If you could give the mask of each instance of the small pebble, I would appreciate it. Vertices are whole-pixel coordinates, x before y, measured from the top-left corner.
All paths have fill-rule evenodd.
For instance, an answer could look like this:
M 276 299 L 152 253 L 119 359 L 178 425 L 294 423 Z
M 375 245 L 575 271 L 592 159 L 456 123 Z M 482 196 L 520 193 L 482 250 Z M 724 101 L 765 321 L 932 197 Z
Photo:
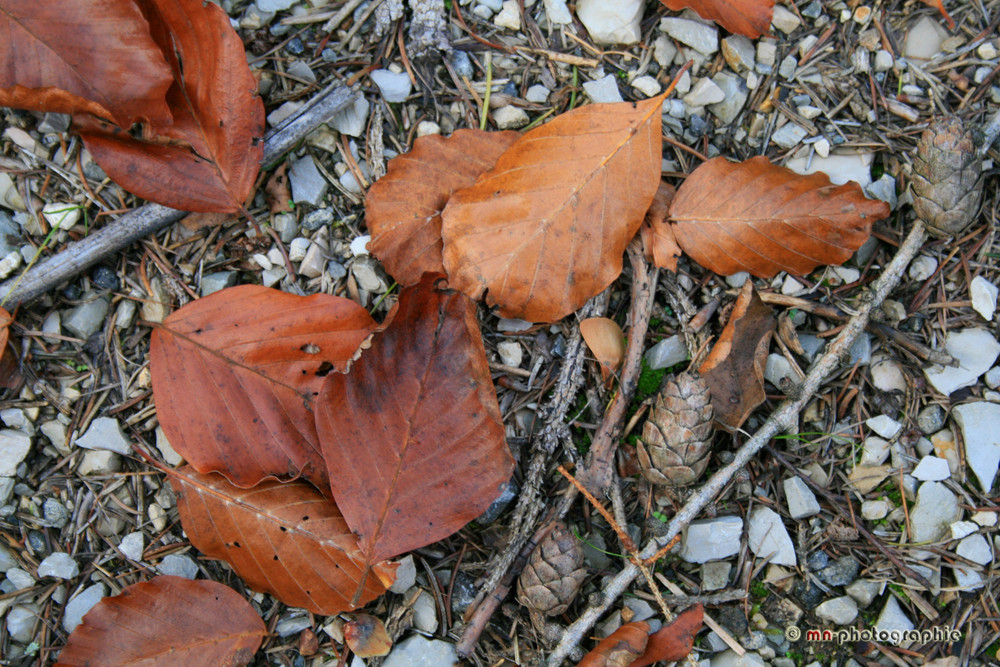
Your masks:
M 521 108 L 511 105 L 508 105 L 495 109 L 492 114 L 499 130 L 518 129 L 528 124 L 529 120 L 526 112 Z
M 38 566 L 38 574 L 39 578 L 46 577 L 52 577 L 67 580 L 72 579 L 79 575 L 79 567 L 77 563 L 69 554 L 62 552 L 54 552 L 45 558 Z
M 129 559 L 133 561 L 140 561 L 144 550 L 144 538 L 142 532 L 132 532 L 123 537 L 118 547 L 121 552 Z
M 103 583 L 96 583 L 85 589 L 67 603 L 64 609 L 62 623 L 64 630 L 68 633 L 72 633 L 81 622 L 84 616 L 106 595 L 107 589 Z
M 196 578 L 198 573 L 198 566 L 189 556 L 183 555 L 171 554 L 164 557 L 160 562 L 157 568 L 160 574 L 177 576 L 192 580 Z
M 113 270 L 105 266 L 98 266 L 91 272 L 91 280 L 94 285 L 101 289 L 112 290 L 118 290 L 121 285 L 119 278 Z

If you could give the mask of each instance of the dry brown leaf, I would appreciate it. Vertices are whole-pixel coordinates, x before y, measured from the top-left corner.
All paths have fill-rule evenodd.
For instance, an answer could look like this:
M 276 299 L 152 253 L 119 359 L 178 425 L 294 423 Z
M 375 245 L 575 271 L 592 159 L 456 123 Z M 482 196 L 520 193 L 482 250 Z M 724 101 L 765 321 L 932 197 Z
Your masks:
M 670 205 L 676 193 L 676 188 L 662 180 L 646 215 L 640 231 L 646 257 L 654 266 L 676 272 L 677 262 L 682 252 L 676 241 L 672 227 L 667 218 Z
M 443 213 L 444 262 L 451 286 L 478 300 L 485 291 L 488 304 L 499 306 L 500 315 L 534 321 L 555 321 L 574 311 L 616 279 L 622 270 L 622 256 L 629 241 L 635 236 L 660 182 L 662 96 L 637 103 L 593 104 L 569 112 L 525 134 L 500 157 L 493 169 L 479 178 L 474 185 L 454 192 Z
M 248 664 L 267 633 L 266 626 L 250 604 L 233 590 L 217 582 L 204 580 L 194 581 L 175 576 L 157 576 L 150 580 L 127 586 L 119 595 L 104 598 L 85 615 L 81 624 L 73 631 L 59 655 L 57 665 L 91 667 L 118 665 L 146 665 L 150 667 L 172 667 L 176 665 L 223 665 L 231 667 Z
M 359 613 L 344 625 L 344 639 L 353 653 L 362 658 L 374 657 L 387 655 L 391 649 L 393 644 L 382 621 L 378 618 L 368 614 Z
M 768 32 L 773 14 L 774 0 L 661 0 L 665 6 L 674 11 L 690 8 L 703 18 L 713 20 L 729 31 L 755 39 Z
M 7 310 L 0 306 L 0 387 L 14 389 L 23 382 L 18 361 L 18 357 L 12 346 L 8 344 L 10 340 L 10 326 L 13 322 L 13 318 Z
M 580 331 L 584 340 L 601 367 L 602 376 L 605 380 L 616 371 L 624 359 L 626 346 L 623 332 L 617 323 L 610 319 L 601 317 L 586 319 L 580 322 Z
M 0 80 L 0 106 L 73 114 L 86 113 L 110 120 L 127 129 L 135 122 L 148 122 L 162 126 L 169 125 L 173 119 L 165 98 L 172 76 L 162 53 L 150 35 L 148 25 L 136 3 L 129 0 L 74 0 L 70 2 L 37 2 L 33 0 L 0 0 Z
M 359 601 L 361 605 L 381 595 L 395 578 L 395 565 L 387 563 L 376 564 L 371 577 L 358 548 L 357 539 L 348 527 L 336 505 L 305 482 L 282 483 L 266 481 L 251 489 L 241 489 L 229 484 L 220 474 L 201 475 L 186 466 L 170 474 L 183 527 L 192 544 L 207 556 L 226 560 L 251 588 L 271 594 L 290 606 L 304 608 L 314 613 L 327 615 L 353 609 L 352 598 L 363 580 L 364 589 Z
M 691 652 L 696 635 L 702 627 L 704 612 L 702 604 L 698 604 L 686 609 L 675 617 L 675 619 L 650 636 L 644 653 L 628 667 L 646 667 L 660 661 L 665 662 L 681 661 Z
M 411 150 L 390 160 L 387 173 L 370 188 L 366 197 L 366 222 L 372 237 L 368 248 L 379 258 L 396 281 L 405 286 L 417 283 L 424 272 L 445 273 L 442 262 L 441 213 L 453 191 L 472 185 L 479 176 L 493 167 L 500 155 L 521 136 L 517 131 L 489 132 L 464 128 L 445 138 L 437 134 L 417 138 Z
M 287 163 L 282 162 L 268 179 L 265 186 L 265 192 L 270 214 L 274 215 L 279 213 L 290 212 L 294 210 L 288 177 L 286 173 Z
M 646 621 L 625 624 L 603 640 L 578 663 L 577 667 L 628 667 L 644 653 L 648 642 L 650 626 Z
M 188 231 L 196 231 L 203 228 L 220 226 L 230 219 L 234 219 L 233 213 L 208 212 L 190 213 L 179 221 Z
M 754 409 L 765 400 L 764 385 L 764 370 L 770 341 L 775 325 L 772 309 L 763 303 L 749 279 L 743 287 L 730 316 L 717 342 L 698 370 L 709 386 L 716 420 L 730 432 L 738 429 Z
M 670 212 L 677 243 L 697 263 L 721 275 L 731 275 L 744 270 L 758 277 L 769 278 L 781 271 L 803 276 L 819 265 L 843 263 L 868 239 L 873 222 L 887 216 L 890 210 L 885 202 L 866 199 L 857 182 L 834 186 L 822 172 L 802 176 L 786 168 L 771 164 L 765 157 L 756 157 L 737 164 L 719 156 L 702 164 L 683 183 L 671 205 Z

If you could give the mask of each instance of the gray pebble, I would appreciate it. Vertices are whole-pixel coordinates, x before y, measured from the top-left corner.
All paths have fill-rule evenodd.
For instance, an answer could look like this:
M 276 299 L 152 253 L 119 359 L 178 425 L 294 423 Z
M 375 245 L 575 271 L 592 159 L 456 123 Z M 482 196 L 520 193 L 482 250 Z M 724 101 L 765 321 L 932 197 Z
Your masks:
M 38 566 L 38 577 L 52 577 L 67 580 L 72 579 L 79 575 L 79 566 L 75 560 L 68 554 L 63 552 L 54 552 L 45 558 Z
M 67 524 L 71 516 L 69 510 L 61 503 L 54 499 L 50 498 L 45 500 L 43 507 L 43 515 L 46 522 L 52 527 L 61 529 Z
M 207 296 L 213 294 L 236 284 L 238 277 L 238 273 L 234 271 L 222 271 L 203 275 L 201 282 L 201 296 Z
M 107 296 L 98 296 L 91 293 L 84 296 L 85 301 L 69 311 L 63 318 L 63 327 L 74 336 L 85 340 L 98 331 L 103 325 L 110 306 L 110 301 Z
M 943 409 L 938 405 L 935 404 L 927 406 L 920 411 L 917 418 L 917 425 L 923 433 L 929 435 L 935 433 L 943 428 L 945 421 L 945 414 Z
M 68 633 L 72 633 L 81 622 L 84 615 L 106 595 L 106 586 L 102 583 L 96 583 L 84 590 L 66 604 L 64 611 L 62 623 L 63 627 Z
M 825 583 L 831 586 L 844 586 L 849 584 L 856 579 L 861 565 L 852 556 L 848 555 L 840 558 L 817 572 L 817 576 Z
M 198 573 L 198 566 L 190 557 L 183 555 L 171 554 L 163 558 L 157 568 L 160 574 L 177 576 L 189 579 L 195 579 Z

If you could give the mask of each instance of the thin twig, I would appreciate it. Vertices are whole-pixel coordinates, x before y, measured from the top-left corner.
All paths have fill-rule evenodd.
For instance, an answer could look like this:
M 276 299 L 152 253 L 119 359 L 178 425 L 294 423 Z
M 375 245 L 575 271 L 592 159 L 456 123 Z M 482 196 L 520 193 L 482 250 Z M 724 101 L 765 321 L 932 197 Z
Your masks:
M 650 541 L 640 554 L 644 558 L 651 555 L 681 532 L 725 487 L 736 472 L 743 468 L 756 453 L 778 433 L 795 427 L 798 415 L 827 377 L 841 365 L 841 359 L 867 324 L 873 309 L 878 308 L 898 283 L 908 265 L 927 238 L 923 223 L 918 220 L 864 301 L 859 306 L 856 313 L 807 374 L 795 396 L 784 401 L 753 436 L 738 450 L 733 461 L 714 474 L 674 516 L 663 535 Z M 621 572 L 606 583 L 596 604 L 587 608 L 574 623 L 568 626 L 548 662 L 551 667 L 559 665 L 580 642 L 598 619 L 628 587 L 639 573 L 639 569 L 629 562 Z

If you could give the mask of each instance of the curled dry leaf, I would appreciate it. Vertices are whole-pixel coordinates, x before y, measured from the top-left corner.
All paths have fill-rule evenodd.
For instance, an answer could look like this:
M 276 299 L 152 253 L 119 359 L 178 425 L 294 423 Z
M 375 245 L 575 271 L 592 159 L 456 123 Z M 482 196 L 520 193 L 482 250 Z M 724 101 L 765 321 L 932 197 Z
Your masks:
M 676 193 L 676 188 L 661 180 L 659 187 L 647 212 L 640 231 L 646 257 L 654 266 L 676 272 L 677 262 L 682 252 L 676 241 L 672 227 L 667 220 L 670 205 Z
M 256 82 L 248 67 L 242 42 L 230 25 L 229 17 L 219 6 L 199 0 L 152 0 L 139 4 L 149 22 L 151 35 L 165 56 L 175 80 L 167 92 L 167 101 L 175 122 L 167 127 L 158 127 L 141 138 L 134 138 L 124 128 L 91 123 L 78 127 L 87 148 L 110 177 L 127 190 L 139 196 L 182 210 L 228 212 L 240 211 L 252 190 L 263 152 L 262 137 L 264 117 L 263 103 L 256 95 Z
M 479 176 L 491 168 L 502 153 L 521 136 L 517 131 L 489 132 L 473 129 L 462 129 L 447 137 L 432 135 L 417 138 L 409 152 L 394 158 L 389 163 L 387 173 L 370 188 L 366 198 L 366 222 L 372 237 L 368 247 L 379 258 L 396 281 L 405 286 L 417 283 L 424 272 L 443 273 L 441 229 L 441 213 L 453 191 L 472 185 Z
M 357 534 L 365 557 L 372 563 L 433 543 L 455 532 L 488 508 L 510 477 L 513 467 L 477 321 L 475 304 L 461 293 L 436 288 L 437 276 L 427 275 L 418 285 L 402 290 L 393 320 L 383 333 L 379 334 L 347 375 L 330 374 L 324 382 L 317 410 L 317 422 L 334 496 L 349 525 Z
M 79 0 L 49 3 L 29 0 L 0 0 L 0 64 L 0 106 L 73 114 L 87 113 L 110 120 L 127 129 L 135 122 L 148 122 L 164 127 L 173 122 L 165 97 L 173 77 L 162 54 L 150 35 L 148 25 L 136 3 L 123 0 Z
M 762 302 L 749 279 L 743 287 L 720 337 L 699 370 L 709 387 L 716 420 L 729 431 L 734 431 L 740 427 L 755 407 L 765 400 L 764 385 L 764 371 L 770 340 L 776 324 L 772 310 Z
M 697 263 L 723 276 L 746 271 L 758 277 L 769 278 L 784 270 L 796 275 L 805 275 L 818 265 L 843 263 L 868 239 L 873 222 L 888 215 L 890 209 L 885 202 L 866 199 L 859 185 L 853 182 L 834 187 L 824 173 L 800 175 L 786 168 L 771 164 L 764 156 L 737 163 L 718 157 L 701 164 L 682 185 L 669 208 L 677 243 Z
M 628 667 L 644 653 L 648 642 L 650 626 L 646 621 L 625 624 L 603 640 L 578 663 L 577 667 Z
M 698 604 L 686 609 L 676 616 L 674 620 L 649 636 L 645 651 L 630 667 L 646 667 L 660 661 L 665 662 L 681 661 L 691 652 L 695 638 L 703 623 L 704 613 L 702 604 Z
M 169 667 L 176 665 L 220 665 L 230 667 L 248 664 L 267 633 L 266 626 L 248 602 L 233 590 L 217 582 L 203 580 L 195 581 L 175 576 L 157 576 L 150 580 L 125 587 L 119 595 L 104 598 L 85 615 L 82 622 L 70 636 L 58 659 L 58 665 L 95 667 L 101 665 L 143 665 Z
M 359 600 L 361 604 L 380 596 L 394 580 L 395 566 L 384 562 L 373 567 L 376 576 L 370 576 L 359 552 L 357 540 L 336 506 L 306 482 L 279 483 L 268 480 L 251 489 L 241 489 L 229 484 L 220 474 L 201 475 L 186 465 L 170 475 L 183 527 L 192 544 L 207 556 L 226 560 L 251 588 L 271 594 L 290 606 L 304 608 L 316 614 L 335 614 L 354 608 L 352 598 L 364 578 L 364 590 Z
M 265 192 L 270 214 L 273 215 L 280 213 L 293 211 L 292 198 L 289 181 L 286 173 L 287 163 L 283 163 L 277 167 L 265 185 Z
M 623 361 L 626 349 L 624 335 L 618 324 L 611 319 L 600 317 L 586 319 L 580 322 L 580 332 L 589 349 L 601 366 L 602 377 L 606 379 L 616 371 Z
M 324 294 L 302 297 L 258 286 L 249 285 L 226 289 L 182 307 L 153 330 L 150 349 L 151 374 L 158 418 L 172 446 L 199 472 L 221 472 L 235 485 L 246 488 L 272 477 L 286 481 L 301 476 L 328 493 L 327 469 L 320 448 L 311 406 L 328 372 L 343 372 L 376 323 L 361 306 L 347 299 Z
M 383 656 L 388 654 L 393 644 L 382 621 L 378 618 L 365 613 L 359 613 L 344 625 L 344 639 L 353 653 L 362 658 Z
M 659 185 L 661 160 L 661 96 L 638 103 L 593 104 L 569 112 L 525 134 L 500 157 L 493 169 L 480 177 L 474 185 L 454 192 L 443 212 L 444 263 L 452 286 L 477 299 L 485 293 L 489 304 L 499 306 L 500 315 L 534 321 L 555 321 L 574 311 L 616 279 L 621 272 L 624 249 L 637 231 Z
M 755 39 L 768 32 L 773 14 L 774 0 L 661 0 L 665 6 L 674 11 L 690 8 L 703 18 L 713 20 L 729 31 Z

